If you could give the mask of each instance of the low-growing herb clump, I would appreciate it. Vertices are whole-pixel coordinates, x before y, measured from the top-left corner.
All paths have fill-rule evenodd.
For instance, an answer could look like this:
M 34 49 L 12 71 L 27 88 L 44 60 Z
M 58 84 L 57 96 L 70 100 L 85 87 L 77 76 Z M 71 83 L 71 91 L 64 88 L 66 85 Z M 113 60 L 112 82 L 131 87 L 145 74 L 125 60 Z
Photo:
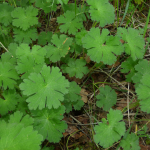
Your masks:
M 150 42 L 150 37 L 145 36 L 149 18 L 150 12 L 144 29 L 122 26 L 115 26 L 116 19 L 114 6 L 107 0 L 97 0 L 75 1 L 72 3 L 67 0 L 18 0 L 10 1 L 0 0 L 0 47 L 1 52 L 0 59 L 0 150 L 22 150 L 20 149 L 29 150 L 49 149 L 47 144 L 43 145 L 46 140 L 50 143 L 59 143 L 64 133 L 68 127 L 64 117 L 74 110 L 81 110 L 86 105 L 83 101 L 81 94 L 81 89 L 87 80 L 91 77 L 93 72 L 114 64 L 120 60 L 121 74 L 125 73 L 127 82 L 135 85 L 135 93 L 126 88 L 126 93 L 131 94 L 136 101 L 135 103 L 139 110 L 146 113 L 150 113 L 150 65 L 148 60 L 144 59 L 146 53 Z M 130 127 L 128 129 L 123 119 L 125 111 L 129 113 L 130 105 L 128 100 L 128 107 L 121 110 L 117 109 L 117 92 L 106 82 L 101 82 L 97 86 L 93 81 L 94 89 L 94 106 L 103 111 L 107 112 L 107 117 L 103 117 L 100 121 L 98 118 L 93 121 L 93 140 L 99 149 L 108 148 L 118 143 L 117 148 L 121 147 L 126 150 L 136 150 L 140 149 L 139 142 L 139 138 L 143 136 L 148 138 L 146 125 L 140 130 L 143 132 L 132 132 Z M 106 26 L 111 25 L 116 29 L 112 31 Z M 83 84 L 77 83 L 77 77 Z M 87 26 L 89 19 L 92 24 Z M 102 83 L 107 85 L 99 87 Z M 95 86 L 97 89 L 97 94 L 95 91 Z M 43 19 L 45 23 L 43 28 Z

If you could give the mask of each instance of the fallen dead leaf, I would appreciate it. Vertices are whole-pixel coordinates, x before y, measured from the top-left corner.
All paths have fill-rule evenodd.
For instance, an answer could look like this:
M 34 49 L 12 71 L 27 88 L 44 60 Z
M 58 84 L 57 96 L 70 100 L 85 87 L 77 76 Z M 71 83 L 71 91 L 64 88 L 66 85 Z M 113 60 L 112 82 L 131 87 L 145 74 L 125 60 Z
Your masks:
M 87 103 L 88 101 L 88 97 L 87 96 L 88 94 L 85 89 L 82 88 L 80 94 L 82 98 L 81 101 L 82 99 L 84 103 Z
M 68 73 L 66 76 L 66 77 L 70 82 L 73 81 L 74 81 L 78 84 L 81 84 L 82 81 L 83 80 L 75 77 L 69 77 Z
M 78 130 L 75 126 L 69 125 L 69 126 L 66 130 L 64 134 L 63 132 L 64 137 L 68 136 L 66 135 L 70 135 L 72 136 L 70 137 L 76 138 L 76 135 L 72 133 L 74 133 L 78 131 Z M 73 135 L 71 135 L 71 134 L 72 134 Z
M 84 135 L 82 132 L 77 133 L 75 135 L 75 139 L 78 139 Z
M 141 150 L 150 150 L 150 146 L 149 145 L 145 145 L 141 144 L 144 142 L 140 140 L 139 143 L 140 148 L 141 146 Z
M 121 108 L 121 110 L 125 107 L 127 106 L 127 101 L 125 99 L 121 99 L 121 101 L 118 101 L 116 105 L 118 105 L 116 106 L 120 108 L 119 111 Z M 117 109 L 118 109 L 119 108 L 117 108 Z
M 114 68 L 120 65 L 120 62 L 118 61 L 116 61 L 115 64 L 111 65 L 108 65 L 107 68 L 111 69 L 113 67 Z
M 84 58 L 88 64 L 89 62 L 90 64 L 91 60 L 89 56 L 87 56 L 87 55 L 86 53 Z

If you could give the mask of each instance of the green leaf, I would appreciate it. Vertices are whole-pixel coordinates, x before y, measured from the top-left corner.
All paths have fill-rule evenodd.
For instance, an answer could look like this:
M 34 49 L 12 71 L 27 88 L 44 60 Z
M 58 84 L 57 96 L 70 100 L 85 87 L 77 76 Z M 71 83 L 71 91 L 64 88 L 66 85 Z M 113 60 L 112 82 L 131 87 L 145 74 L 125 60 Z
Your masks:
M 0 98 L 0 114 L 3 115 L 7 114 L 9 112 L 7 111 L 12 111 L 16 109 L 16 104 L 17 106 L 20 96 L 14 91 L 16 90 L 6 90 L 8 91 L 5 90 L 2 94 L 2 95 L 4 98 L 5 99 Z
M 2 85 L 5 91 L 7 88 L 7 87 L 11 89 L 13 89 L 15 84 L 16 84 L 16 81 L 15 80 L 19 79 L 18 75 L 15 69 L 15 66 L 11 64 L 8 62 L 0 62 L 0 88 Z
M 36 2 L 35 1 L 35 6 L 41 8 L 39 9 L 43 9 L 45 13 L 48 13 L 52 11 L 56 11 L 57 7 L 56 2 L 56 0 L 35 0 Z
M 82 106 L 83 108 L 84 102 L 82 100 L 78 100 L 78 101 L 72 103 L 73 106 L 75 110 L 81 110 Z
M 34 119 L 28 115 L 22 116 L 24 115 L 20 112 L 18 111 L 17 110 L 14 114 L 10 115 L 10 118 L 8 122 L 11 124 L 19 124 L 19 123 L 23 124 L 24 128 L 25 127 L 33 125 Z
M 15 1 L 16 5 L 20 7 L 25 7 L 25 8 L 29 6 L 30 4 L 31 6 L 32 0 L 28 1 L 30 0 L 18 0 L 20 1 Z
M 61 32 L 67 33 L 75 35 L 78 31 L 79 29 L 83 28 L 83 23 L 81 19 L 77 17 L 75 17 L 75 13 L 71 11 L 67 11 L 67 12 L 63 14 L 65 15 L 61 15 L 60 17 L 57 17 L 57 21 L 59 24 L 63 24 L 59 27 Z
M 77 33 L 75 36 L 76 43 L 79 45 L 82 45 L 82 39 L 87 33 L 87 31 L 86 30 L 82 30 L 82 31 Z
M 33 110 L 37 109 L 38 106 L 40 110 L 41 109 L 45 108 L 45 106 L 49 108 L 50 110 L 53 106 L 53 108 L 59 108 L 57 107 L 61 106 L 61 101 L 65 100 L 64 99 L 64 94 L 68 93 L 69 82 L 66 80 L 65 79 L 60 72 L 59 68 L 55 67 L 52 67 L 51 69 L 45 65 L 44 65 L 40 73 L 31 73 L 28 78 L 23 80 L 24 82 L 19 85 L 20 89 L 23 90 L 23 94 L 28 96 L 30 97 L 26 100 L 29 104 L 29 109 Z
M 50 42 L 52 37 L 52 32 L 46 32 L 48 33 L 44 32 L 41 32 L 39 36 L 38 37 L 38 44 L 43 46 L 47 44 L 47 42 Z
M 60 57 L 65 57 L 70 49 L 69 45 L 70 46 L 72 42 L 72 39 L 68 37 L 67 36 L 62 34 L 62 36 L 61 34 L 59 38 L 57 34 L 54 34 L 52 37 L 52 41 L 50 41 L 54 44 L 49 44 L 49 45 L 44 47 L 47 49 L 47 54 L 46 56 L 48 59 L 49 57 L 52 62 L 56 62 L 60 60 L 62 58 Z
M 8 47 L 8 52 L 6 52 L 1 55 L 1 62 L 3 62 L 4 64 L 4 62 L 8 63 L 8 62 L 13 65 L 16 65 L 17 61 L 16 56 L 16 48 L 19 46 L 15 43 L 10 43 Z M 15 69 L 15 66 L 14 67 Z
M 133 28 L 127 28 L 129 29 L 122 28 L 118 28 L 117 31 L 117 33 L 122 39 L 125 43 L 124 42 L 125 51 L 129 56 L 130 54 L 133 60 L 134 61 L 138 59 L 142 59 L 144 55 L 145 50 L 144 49 L 145 42 L 143 36 L 141 35 L 140 34 L 139 30 L 137 30 Z
M 35 41 L 37 38 L 37 30 L 34 28 L 24 31 L 16 28 L 14 28 L 14 41 L 15 41 L 19 43 L 25 43 L 29 44 L 33 42 L 31 41 Z
M 16 65 L 16 58 L 14 57 L 13 56 L 11 52 L 6 52 L 2 54 L 1 57 L 1 62 L 3 62 L 4 64 L 4 62 L 8 63 L 8 61 L 11 65 Z M 14 66 L 14 67 L 15 67 L 16 66 Z
M 101 108 L 102 106 L 104 110 L 107 111 L 114 105 L 116 104 L 117 100 L 117 94 L 115 92 L 115 90 L 114 90 L 110 87 L 106 85 L 105 87 L 101 87 L 99 88 L 100 94 L 95 97 L 99 100 L 96 102 L 96 105 Z
M 45 146 L 41 149 L 44 150 L 54 150 L 54 146 L 47 147 Z
M 140 104 L 141 110 L 145 112 L 150 113 L 150 74 L 145 74 L 141 77 L 143 78 L 141 79 L 139 84 L 137 88 L 136 87 L 136 92 L 138 96 L 138 99 L 142 100 L 140 102 Z
M 58 5 L 59 3 L 62 4 L 60 5 L 67 4 L 69 0 L 57 0 Z
M 124 135 L 125 131 L 125 123 L 122 121 L 121 121 L 123 118 L 123 116 L 120 110 L 116 110 L 110 109 L 109 114 L 107 116 L 108 120 L 107 122 L 104 118 L 102 119 L 103 123 L 99 123 L 99 125 L 96 125 L 94 128 L 96 134 L 94 136 L 94 140 L 96 143 L 101 145 L 102 147 L 107 148 L 113 145 L 113 143 L 118 141 L 121 137 L 122 136 Z
M 23 118 L 22 113 L 18 112 L 15 112 L 14 114 L 10 116 L 9 124 L 8 122 L 7 124 L 4 120 L 0 121 L 0 148 L 1 150 L 5 149 L 10 150 L 22 150 L 20 149 L 29 150 L 29 149 L 36 150 L 40 150 L 41 140 L 42 142 L 43 138 L 37 131 L 34 131 L 32 126 L 30 125 L 33 124 L 33 119 L 27 115 L 24 117 Z
M 57 109 L 48 109 L 46 108 L 39 111 L 40 110 L 31 111 L 32 116 L 34 117 L 34 126 L 37 131 L 42 135 L 43 135 L 43 138 L 48 140 L 49 142 L 58 143 L 62 137 L 63 137 L 62 132 L 65 132 L 66 127 L 67 129 L 67 123 L 66 125 L 65 121 L 60 121 L 62 120 L 64 116 L 63 115 L 65 112 L 65 107 L 63 106 L 61 106 Z
M 140 150 L 141 149 L 139 145 L 139 140 L 138 136 L 137 136 L 133 133 L 129 134 L 128 134 L 127 138 L 123 140 L 121 140 L 120 145 L 124 150 Z
M 63 103 L 66 108 L 66 113 L 70 113 L 68 112 L 72 111 L 72 105 L 74 108 L 74 110 L 81 110 L 82 106 L 83 108 L 84 103 L 80 98 L 79 96 L 79 99 L 76 101 L 71 102 L 65 101 L 63 102 L 65 103 Z
M 82 6 L 80 3 L 77 7 L 77 4 L 75 7 L 75 3 L 68 3 L 67 5 L 63 5 L 62 7 L 64 10 L 64 12 L 69 11 L 74 12 L 74 16 L 76 11 L 76 17 L 78 17 L 78 19 L 81 19 L 79 20 L 83 22 L 84 21 L 86 21 L 85 13 L 87 17 L 88 15 L 89 6 L 85 6 L 87 5 L 82 3 Z
M 120 72 L 125 73 L 131 72 L 126 76 L 126 81 L 129 82 L 131 82 L 132 78 L 136 72 L 134 67 L 135 67 L 136 64 L 137 66 L 138 60 L 134 61 L 133 60 L 130 56 L 126 61 L 121 64 L 121 67 L 124 68 L 120 70 L 122 71 Z
M 19 104 L 17 106 L 16 110 L 17 110 L 23 113 L 23 114 L 27 114 L 27 112 L 30 112 L 28 108 L 28 107 L 27 103 L 28 104 L 25 100 L 27 99 L 27 96 L 21 95 L 23 96 L 19 98 Z
M 13 20 L 13 25 L 17 27 L 19 27 L 23 30 L 25 31 L 29 28 L 34 25 L 37 25 L 38 23 L 38 18 L 36 17 L 38 14 L 38 9 L 32 6 L 27 7 L 26 9 L 19 7 L 15 8 L 13 12 L 11 14 L 14 19 Z
M 0 25 L 0 35 L 4 36 L 5 34 L 7 37 L 10 32 L 10 27 L 6 27 L 2 25 L 1 27 Z
M 148 61 L 144 59 L 140 61 L 139 61 L 137 65 L 135 67 L 136 72 L 137 71 L 132 78 L 133 82 L 137 84 L 138 83 L 139 83 L 142 78 L 143 75 L 146 74 L 150 74 L 150 65 L 149 61 Z
M 87 49 L 88 49 L 88 54 L 92 60 L 98 63 L 101 61 L 103 61 L 104 64 L 112 65 L 113 64 L 116 62 L 116 56 L 113 54 L 119 55 L 124 51 L 123 47 L 118 36 L 108 36 L 109 32 L 108 29 L 103 29 L 101 35 L 100 33 L 100 29 L 98 28 L 91 28 L 91 30 L 86 34 L 84 38 L 82 38 L 83 47 Z
M 67 92 L 69 93 L 64 96 L 64 101 L 63 103 L 66 108 L 66 112 L 69 113 L 71 110 L 72 112 L 72 107 L 73 105 L 76 110 L 80 110 L 83 105 L 84 105 L 83 101 L 81 101 L 81 98 L 80 93 L 81 89 L 77 83 L 73 81 L 74 82 L 70 82 L 70 85 L 68 89 L 69 91 Z
M 99 0 L 101 1 L 94 0 L 90 1 L 92 0 L 87 0 L 88 5 L 92 5 L 90 7 L 89 13 L 90 11 L 91 19 L 94 21 L 100 22 L 100 26 L 103 27 L 108 24 L 110 24 L 114 22 L 115 18 L 115 10 L 113 6 L 114 5 L 112 5 L 107 1 L 109 0 Z
M 2 23 L 6 26 L 8 26 L 12 21 L 11 12 L 12 12 L 14 8 L 11 6 L 7 4 L 9 3 L 2 3 L 4 4 L 0 4 L 0 23 Z
M 69 52 L 65 57 L 62 57 L 60 61 L 64 63 L 68 63 L 70 59 L 71 56 Z
M 68 63 L 67 65 L 62 65 L 63 71 L 64 73 L 68 73 L 70 77 L 76 76 L 74 77 L 79 78 L 81 79 L 83 76 L 83 75 L 88 73 L 89 72 L 88 67 L 84 66 L 86 65 L 86 61 L 82 59 L 76 59 L 76 60 L 71 58 Z
M 16 69 L 18 73 L 18 74 L 22 74 L 21 79 L 22 79 L 29 78 L 27 77 L 31 74 L 30 73 L 34 72 L 35 73 L 39 73 L 43 66 L 43 64 L 36 64 L 33 58 L 29 57 L 30 58 L 24 57 L 22 59 L 18 59 L 18 60 L 17 64 Z
M 18 46 L 16 43 L 10 43 L 8 47 L 9 52 L 12 57 L 17 61 L 16 58 L 16 50 Z
M 39 64 L 43 64 L 45 60 L 44 57 L 46 54 L 46 50 L 45 48 L 38 45 L 34 45 L 32 48 L 32 50 L 30 50 L 30 48 L 28 44 L 19 44 L 21 45 L 17 48 L 16 53 L 18 59 L 22 59 L 23 57 L 27 57 L 32 59 L 36 62 L 35 63 Z
M 65 100 L 66 101 L 70 102 L 77 101 L 79 98 L 79 96 L 81 100 L 80 92 L 81 90 L 81 86 L 80 88 L 78 84 L 77 86 L 77 84 L 74 80 L 73 82 L 70 82 L 70 85 L 68 89 L 69 90 L 67 94 L 64 96 Z
M 70 52 L 73 53 L 75 52 L 77 54 L 81 54 L 83 50 L 83 49 L 82 45 L 78 45 L 75 39 L 75 37 L 72 42 L 72 45 L 70 47 Z

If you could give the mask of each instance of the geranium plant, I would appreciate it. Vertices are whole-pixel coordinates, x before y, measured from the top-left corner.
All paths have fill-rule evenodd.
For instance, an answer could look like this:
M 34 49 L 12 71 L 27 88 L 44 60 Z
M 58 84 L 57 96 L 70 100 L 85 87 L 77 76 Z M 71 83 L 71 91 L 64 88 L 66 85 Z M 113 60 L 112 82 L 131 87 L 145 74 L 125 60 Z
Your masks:
M 16 0 L 12 2 L 8 1 L 0 1 L 0 44 L 1 48 L 0 65 L 0 149 L 15 150 L 22 149 L 26 150 L 30 149 L 35 150 L 41 149 L 41 145 L 44 140 L 55 143 L 59 142 L 63 136 L 63 134 L 67 128 L 67 124 L 63 119 L 65 114 L 73 110 L 79 110 L 85 105 L 80 94 L 81 88 L 75 81 L 69 82 L 68 78 L 75 77 L 80 79 L 90 75 L 92 70 L 87 64 L 86 56 L 89 56 L 90 62 L 96 66 L 100 63 L 104 65 L 113 65 L 123 53 L 128 57 L 121 65 L 122 68 L 121 73 L 129 73 L 126 77 L 127 82 L 131 82 L 135 83 L 136 91 L 139 101 L 140 108 L 143 112 L 150 113 L 150 66 L 148 61 L 143 59 L 145 52 L 145 41 L 142 33 L 138 29 L 121 27 L 117 28 L 116 33 L 112 34 L 106 26 L 115 22 L 115 10 L 112 4 L 107 0 L 87 0 L 78 5 L 76 1 L 73 3 L 69 3 L 69 0 L 28 0 L 24 1 Z M 119 110 L 113 110 L 117 100 L 117 94 L 110 86 L 106 85 L 105 87 L 100 87 L 99 92 L 96 97 L 96 106 L 104 111 L 108 112 L 107 118 L 98 121 L 98 125 L 94 125 L 94 139 L 95 143 L 105 148 L 109 147 L 120 140 L 120 146 L 126 149 L 134 148 L 139 149 L 138 141 L 139 139 L 136 134 L 132 133 L 125 138 L 121 140 L 126 132 L 125 122 L 123 120 L 123 113 Z M 57 25 L 55 31 L 47 30 L 54 12 L 56 16 L 56 21 Z M 88 31 L 85 24 L 89 18 L 93 24 Z M 43 16 L 45 20 L 47 29 L 43 29 L 40 20 Z M 60 8 L 60 13 L 56 11 Z

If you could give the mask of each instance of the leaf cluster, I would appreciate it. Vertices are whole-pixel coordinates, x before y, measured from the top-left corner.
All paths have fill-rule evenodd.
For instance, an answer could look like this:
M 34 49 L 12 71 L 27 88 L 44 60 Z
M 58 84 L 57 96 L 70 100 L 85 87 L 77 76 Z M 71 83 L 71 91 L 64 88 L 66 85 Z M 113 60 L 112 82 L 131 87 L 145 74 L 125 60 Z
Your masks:
M 84 103 L 80 94 L 82 88 L 75 81 L 69 82 L 68 78 L 73 77 L 83 79 L 87 77 L 92 71 L 85 59 L 86 55 L 99 69 L 99 64 L 108 65 L 113 65 L 122 54 L 129 56 L 121 65 L 122 69 L 122 73 L 129 73 L 126 77 L 126 81 L 135 83 L 136 91 L 140 104 L 140 109 L 145 112 L 150 113 L 150 66 L 148 61 L 143 59 L 145 52 L 145 41 L 142 34 L 138 29 L 118 27 L 115 35 L 104 26 L 114 23 L 115 19 L 115 8 L 106 0 L 96 1 L 98 0 L 88 0 L 78 5 L 75 3 L 68 3 L 70 0 L 16 0 L 13 5 L 9 2 L 0 2 L 0 41 L 2 52 L 0 58 L 0 145 L 0 149 L 15 149 L 13 150 L 24 149 L 26 150 L 31 149 L 36 150 L 40 149 L 41 144 L 46 138 L 49 142 L 58 143 L 63 136 L 63 134 L 67 128 L 67 123 L 63 120 L 64 114 L 74 110 L 79 110 L 83 107 Z M 113 110 L 112 107 L 116 105 L 117 99 L 117 95 L 114 89 L 109 86 L 99 87 L 99 93 L 96 97 L 96 106 L 107 112 L 107 120 L 104 118 L 94 126 L 94 141 L 102 147 L 107 148 L 120 140 L 125 134 L 126 130 L 122 112 L 119 110 Z M 51 25 L 50 20 L 54 11 L 57 11 L 59 5 L 61 13 L 56 18 L 57 27 L 56 31 L 49 31 L 48 29 L 40 31 L 42 29 L 40 20 L 43 14 L 46 21 L 47 26 Z M 138 142 L 138 138 L 133 132 L 120 142 L 120 146 L 126 149 L 139 149 Z M 89 19 L 93 22 L 93 26 L 88 30 L 84 23 Z M 100 25 L 95 27 L 95 24 Z

